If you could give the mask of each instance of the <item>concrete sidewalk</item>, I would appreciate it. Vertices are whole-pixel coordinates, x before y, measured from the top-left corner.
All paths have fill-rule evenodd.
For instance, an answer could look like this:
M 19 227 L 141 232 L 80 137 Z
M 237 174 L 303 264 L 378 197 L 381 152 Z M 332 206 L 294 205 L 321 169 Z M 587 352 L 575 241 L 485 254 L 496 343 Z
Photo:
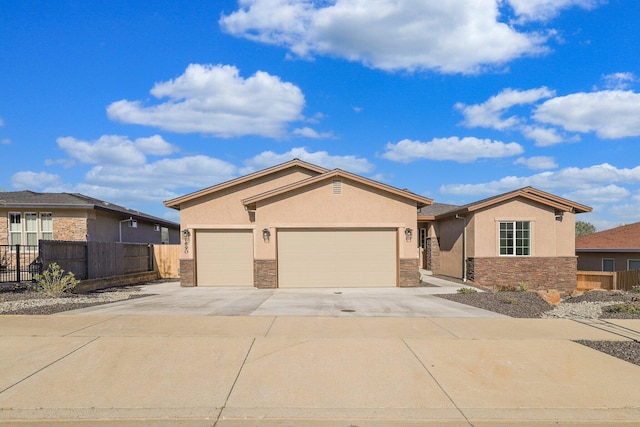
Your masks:
M 461 318 L 291 317 L 250 316 L 85 316 L 62 315 L 56 316 L 0 316 L 0 354 L 4 355 L 0 370 L 0 424 L 118 425 L 243 426 L 370 426 L 439 424 L 452 426 L 529 424 L 614 425 L 636 425 L 640 416 L 640 367 L 606 355 L 571 341 L 575 339 L 616 340 L 618 336 L 564 319 Z M 623 321 L 624 325 L 640 331 L 640 321 Z

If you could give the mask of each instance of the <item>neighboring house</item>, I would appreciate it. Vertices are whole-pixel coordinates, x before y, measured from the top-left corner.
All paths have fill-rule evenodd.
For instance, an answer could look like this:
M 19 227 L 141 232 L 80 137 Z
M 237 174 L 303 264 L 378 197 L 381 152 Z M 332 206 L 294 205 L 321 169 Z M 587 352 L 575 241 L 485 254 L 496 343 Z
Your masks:
M 578 257 L 578 270 L 583 271 L 618 271 L 640 269 L 640 222 L 626 225 L 576 238 L 576 253 Z
M 295 159 L 288 162 L 164 202 L 166 206 L 180 211 L 184 247 L 180 265 L 182 286 L 253 286 L 261 288 L 322 287 L 418 286 L 419 270 L 416 246 L 416 209 L 432 204 L 430 199 L 338 169 L 329 170 Z
M 517 287 L 521 282 L 534 289 L 558 289 L 567 293 L 576 287 L 575 214 L 592 211 L 590 207 L 529 187 L 527 187 L 462 206 L 435 204 L 418 210 L 419 244 L 422 252 L 421 265 L 434 273 L 469 281 L 486 287 Z
M 169 243 L 175 244 L 180 243 L 179 224 L 76 193 L 40 193 L 28 191 L 0 192 L 0 245 L 37 245 L 40 239 L 49 240 L 84 241 L 88 240 L 104 242 L 150 243 L 156 244 Z

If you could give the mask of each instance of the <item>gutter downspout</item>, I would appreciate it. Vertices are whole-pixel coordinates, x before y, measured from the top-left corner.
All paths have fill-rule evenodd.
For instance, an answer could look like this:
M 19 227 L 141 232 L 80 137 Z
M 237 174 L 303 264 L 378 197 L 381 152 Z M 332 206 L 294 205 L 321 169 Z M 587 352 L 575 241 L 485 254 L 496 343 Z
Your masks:
M 467 281 L 467 251 L 466 244 L 467 236 L 466 238 L 467 231 L 466 226 L 467 228 L 466 216 L 461 216 L 457 214 L 456 215 L 455 219 L 460 219 L 464 220 L 463 233 L 463 249 L 462 258 L 463 278 L 463 282 L 466 283 Z

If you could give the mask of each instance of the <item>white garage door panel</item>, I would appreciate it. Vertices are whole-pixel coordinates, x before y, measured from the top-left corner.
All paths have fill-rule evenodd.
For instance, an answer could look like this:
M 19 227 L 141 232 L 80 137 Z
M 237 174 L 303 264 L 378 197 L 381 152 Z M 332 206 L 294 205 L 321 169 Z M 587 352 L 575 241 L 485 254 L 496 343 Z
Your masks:
M 253 235 L 251 230 L 216 231 L 212 230 L 197 230 L 196 235 L 196 280 L 198 286 L 253 286 Z
M 396 286 L 396 230 L 278 230 L 278 287 L 387 287 Z

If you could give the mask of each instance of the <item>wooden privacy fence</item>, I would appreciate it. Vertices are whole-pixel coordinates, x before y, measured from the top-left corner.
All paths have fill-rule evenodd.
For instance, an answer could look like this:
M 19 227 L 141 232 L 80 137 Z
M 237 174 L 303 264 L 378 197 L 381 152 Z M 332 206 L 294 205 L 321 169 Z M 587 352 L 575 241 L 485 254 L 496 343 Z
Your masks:
M 610 272 L 586 271 L 578 271 L 577 276 L 577 288 L 581 290 L 603 289 L 608 290 L 622 290 L 629 291 L 635 286 L 640 286 L 640 270 L 630 270 L 626 271 Z
M 179 278 L 179 262 L 181 245 L 154 245 L 153 248 L 154 264 L 160 278 Z
M 152 271 L 154 270 L 153 255 L 153 245 L 125 243 L 97 242 L 46 241 L 42 239 L 39 243 L 39 255 L 43 263 L 45 270 L 49 264 L 55 262 L 64 270 L 73 272 L 77 279 L 83 280 L 110 277 Z

